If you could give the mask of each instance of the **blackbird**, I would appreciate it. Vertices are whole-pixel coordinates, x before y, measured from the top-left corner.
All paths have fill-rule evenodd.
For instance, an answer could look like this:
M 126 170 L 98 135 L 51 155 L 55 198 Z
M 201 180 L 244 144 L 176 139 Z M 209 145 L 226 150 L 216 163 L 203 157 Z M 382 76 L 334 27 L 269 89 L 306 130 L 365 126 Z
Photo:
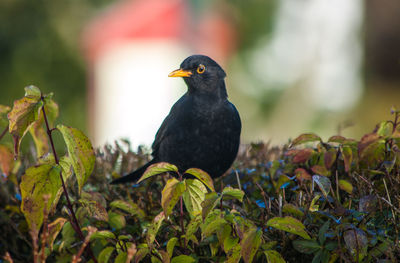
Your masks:
M 153 159 L 143 166 L 127 175 L 112 181 L 111 184 L 131 182 L 136 182 L 150 165 L 160 162 L 166 162 L 176 165 L 181 173 L 190 168 L 198 168 L 204 170 L 213 178 L 221 176 L 229 169 L 237 155 L 240 141 L 241 123 L 239 113 L 233 104 L 229 102 L 224 80 L 226 73 L 213 59 L 203 55 L 191 55 L 181 63 L 180 68 L 170 73 L 168 77 L 183 77 L 188 89 L 186 93 L 174 104 L 156 134 L 152 147 L 152 153 Z

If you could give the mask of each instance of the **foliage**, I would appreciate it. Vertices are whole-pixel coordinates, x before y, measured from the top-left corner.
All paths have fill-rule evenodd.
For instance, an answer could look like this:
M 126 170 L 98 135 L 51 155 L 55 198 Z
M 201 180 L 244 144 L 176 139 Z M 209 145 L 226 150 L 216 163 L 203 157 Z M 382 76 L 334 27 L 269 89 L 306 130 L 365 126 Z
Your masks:
M 58 109 L 51 96 L 42 94 L 38 87 L 27 87 L 24 98 L 16 100 L 13 107 L 0 106 L 0 127 L 6 127 L 12 136 L 1 136 L 0 153 L 0 167 L 2 174 L 0 189 L 0 255 L 15 262 L 75 262 L 81 260 L 103 262 L 341 262 L 396 262 L 400 257 L 399 241 L 400 193 L 399 165 L 400 149 L 399 111 L 392 109 L 394 120 L 381 122 L 374 131 L 365 135 L 358 141 L 337 135 L 325 141 L 315 134 L 303 134 L 296 138 L 287 146 L 273 148 L 261 143 L 242 147 L 233 169 L 228 174 L 214 181 L 203 171 L 192 167 L 181 175 L 173 164 L 159 163 L 148 167 L 138 184 L 110 186 L 109 181 L 145 163 L 149 157 L 142 147 L 133 153 L 128 141 L 122 141 L 94 151 L 88 138 L 79 130 L 61 124 L 55 125 Z M 54 146 L 53 132 L 60 132 L 65 142 L 65 155 L 59 158 Z M 34 145 L 29 153 L 18 152 L 18 146 L 28 131 L 32 135 Z

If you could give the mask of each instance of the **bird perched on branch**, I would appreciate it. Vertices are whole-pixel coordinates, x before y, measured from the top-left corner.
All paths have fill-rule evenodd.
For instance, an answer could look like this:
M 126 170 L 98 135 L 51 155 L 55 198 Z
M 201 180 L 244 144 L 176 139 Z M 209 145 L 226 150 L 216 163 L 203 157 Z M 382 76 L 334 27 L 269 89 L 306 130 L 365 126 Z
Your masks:
M 237 155 L 240 141 L 241 123 L 240 117 L 235 107 L 228 99 L 224 79 L 226 75 L 223 69 L 212 59 L 203 55 L 194 55 L 185 59 L 181 64 L 179 69 L 170 73 L 168 77 L 182 77 L 188 88 L 187 92 L 173 105 L 168 116 L 164 120 L 155 137 L 152 147 L 152 153 L 153 159 L 135 171 L 111 182 L 113 184 L 132 182 L 136 182 L 150 165 L 160 162 L 166 162 L 176 165 L 181 173 L 190 168 L 198 168 L 204 170 L 213 178 L 221 176 L 229 169 Z

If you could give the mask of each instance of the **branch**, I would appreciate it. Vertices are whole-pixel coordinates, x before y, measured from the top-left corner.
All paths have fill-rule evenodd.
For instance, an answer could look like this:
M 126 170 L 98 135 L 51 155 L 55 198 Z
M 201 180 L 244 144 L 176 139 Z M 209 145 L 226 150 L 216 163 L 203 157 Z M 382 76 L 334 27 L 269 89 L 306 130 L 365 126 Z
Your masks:
M 82 242 L 85 242 L 85 238 L 82 231 L 80 227 L 72 206 L 66 187 L 62 174 L 62 171 L 60 171 L 60 177 L 62 185 L 63 191 L 65 195 L 67 202 L 67 206 L 70 213 L 72 217 L 72 225 L 75 231 L 78 235 Z M 59 165 L 59 161 L 54 145 L 53 139 L 51 134 L 53 130 L 54 129 L 50 129 L 44 106 L 42 108 L 43 117 L 45 121 L 47 133 L 48 136 L 50 141 L 52 150 L 55 160 L 56 164 Z M 97 263 L 97 261 L 92 251 L 89 243 L 89 246 L 86 247 L 87 251 L 94 262 Z M 44 98 L 42 95 L 41 99 L 45 104 Z

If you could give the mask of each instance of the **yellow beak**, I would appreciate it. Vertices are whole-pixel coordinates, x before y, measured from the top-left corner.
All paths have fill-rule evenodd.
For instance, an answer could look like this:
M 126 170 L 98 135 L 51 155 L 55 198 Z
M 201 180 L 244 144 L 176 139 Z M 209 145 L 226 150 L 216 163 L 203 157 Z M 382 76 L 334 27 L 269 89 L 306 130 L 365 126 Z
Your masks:
M 179 69 L 173 71 L 167 76 L 170 77 L 190 77 L 192 74 L 193 73 L 187 70 Z

